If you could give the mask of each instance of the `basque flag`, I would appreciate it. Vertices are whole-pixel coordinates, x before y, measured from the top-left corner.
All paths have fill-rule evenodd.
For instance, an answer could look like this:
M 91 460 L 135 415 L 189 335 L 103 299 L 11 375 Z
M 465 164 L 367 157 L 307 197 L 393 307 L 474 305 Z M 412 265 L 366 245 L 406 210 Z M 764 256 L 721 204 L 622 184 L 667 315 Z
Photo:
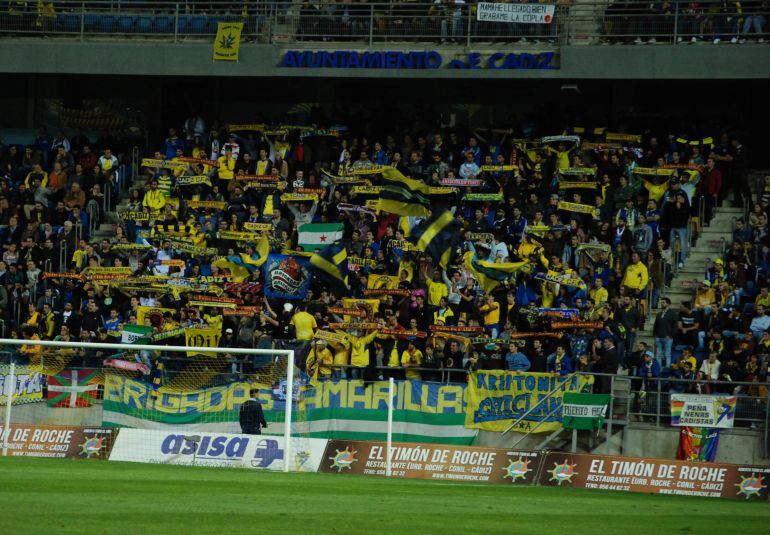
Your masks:
M 99 385 L 93 382 L 100 371 L 95 369 L 80 369 L 78 370 L 64 370 L 57 374 L 48 378 L 47 399 L 47 405 L 54 407 L 89 407 L 96 402 Z

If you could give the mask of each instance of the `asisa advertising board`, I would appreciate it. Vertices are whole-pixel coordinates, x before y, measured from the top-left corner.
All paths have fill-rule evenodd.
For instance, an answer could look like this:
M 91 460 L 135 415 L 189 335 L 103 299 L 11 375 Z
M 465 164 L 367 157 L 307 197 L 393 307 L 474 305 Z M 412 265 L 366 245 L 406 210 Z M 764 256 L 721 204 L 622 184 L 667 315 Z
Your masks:
M 131 429 L 121 429 L 110 455 L 110 461 L 123 461 L 147 463 L 248 468 L 282 471 L 286 460 L 284 437 L 222 433 L 209 433 L 177 432 Z M 292 439 L 292 456 L 290 470 L 314 472 L 318 470 L 326 445 L 327 439 Z

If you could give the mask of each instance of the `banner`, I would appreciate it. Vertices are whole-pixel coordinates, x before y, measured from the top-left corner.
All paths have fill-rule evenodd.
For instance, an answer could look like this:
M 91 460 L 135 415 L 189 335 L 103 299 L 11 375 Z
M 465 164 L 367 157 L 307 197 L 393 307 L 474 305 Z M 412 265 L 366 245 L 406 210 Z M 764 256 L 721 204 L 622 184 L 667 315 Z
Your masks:
M 22 424 L 11 424 L 8 434 L 8 455 L 13 456 L 43 457 L 52 458 L 82 458 L 106 460 L 109 455 L 117 430 L 98 427 L 94 428 Z M 6 433 L 6 429 L 0 426 L 0 438 Z
M 162 386 L 154 397 L 151 383 L 107 373 L 105 380 L 103 412 L 104 425 L 166 430 L 179 432 L 185 428 L 208 432 L 239 433 L 238 408 L 248 399 L 251 386 L 259 389 L 258 397 L 269 425 L 265 432 L 282 435 L 285 403 L 278 384 L 263 384 L 236 382 L 182 393 L 166 392 Z M 303 434 L 315 438 L 333 438 L 349 440 L 386 440 L 388 381 L 365 382 L 357 380 L 322 381 L 305 390 L 297 408 L 303 416 Z M 476 436 L 476 430 L 464 428 L 466 385 L 411 381 L 396 381 L 394 405 L 394 440 L 404 442 L 423 442 L 470 445 Z
M 719 428 L 713 428 L 689 427 L 685 426 L 680 429 L 679 443 L 677 453 L 677 459 L 691 461 L 714 462 L 719 440 Z
M 109 367 L 123 370 L 139 372 L 146 375 L 150 373 L 150 368 L 148 365 L 138 362 L 120 359 L 105 359 L 102 364 L 105 367 Z
M 562 421 L 564 428 L 568 429 L 591 430 L 595 430 L 602 427 L 604 423 L 610 398 L 608 394 L 596 394 L 565 392 L 563 396 L 562 413 Z
M 530 485 L 535 482 L 542 459 L 542 453 L 531 451 L 516 451 L 479 447 L 405 443 L 393 443 L 391 453 L 391 477 L 425 479 Z M 386 470 L 387 446 L 386 442 L 371 442 L 330 440 L 320 466 L 319 472 L 376 475 L 384 476 Z
M 594 206 L 590 205 L 575 203 L 564 201 L 559 201 L 557 207 L 558 210 L 563 210 L 576 213 L 588 214 L 593 215 L 595 210 Z
M 670 397 L 671 409 L 671 426 L 685 426 L 719 428 L 733 428 L 737 400 L 737 396 L 678 394 L 672 393 Z
M 243 28 L 243 22 L 220 22 L 217 23 L 217 32 L 213 48 L 213 61 L 238 61 L 241 36 Z
M 17 366 L 15 368 L 15 382 L 13 400 L 13 405 L 42 401 L 43 397 L 43 379 L 41 373 L 31 366 Z M 11 386 L 11 382 L 9 381 L 10 369 L 10 365 L 0 365 L 0 405 L 6 405 Z
M 227 203 L 224 201 L 213 201 L 191 200 L 187 200 L 186 203 L 188 208 L 195 209 L 206 209 L 223 210 L 227 207 Z
M 312 275 L 310 268 L 309 260 L 305 258 L 275 254 L 271 254 L 264 266 L 265 278 L 265 285 L 264 292 L 266 297 L 270 299 L 305 299 L 312 280 Z
M 550 24 L 553 20 L 555 5 L 533 4 L 517 4 L 493 3 L 479 2 L 477 10 L 477 21 L 509 23 L 534 24 Z
M 770 475 L 770 467 L 728 464 L 708 464 L 660 459 L 564 453 L 549 453 L 544 459 L 539 481 L 540 486 L 565 486 L 575 488 L 597 489 L 630 492 L 722 498 L 768 500 L 767 479 Z
M 198 175 L 196 176 L 181 176 L 176 179 L 175 184 L 177 186 L 183 186 L 202 185 L 211 186 L 211 182 L 209 177 L 204 175 Z M 224 204 L 224 202 L 208 201 L 187 201 L 194 203 L 214 203 L 215 205 Z M 188 205 L 191 208 L 213 208 L 216 206 L 192 206 Z
M 98 385 L 95 381 L 96 376 L 100 374 L 100 370 L 93 369 L 63 370 L 54 376 L 49 376 L 47 380 L 47 404 L 51 407 L 90 407 L 95 403 L 98 396 Z
M 188 347 L 203 347 L 214 348 L 218 347 L 219 342 L 221 338 L 221 329 L 209 328 L 186 328 L 184 332 L 185 336 L 185 345 Z M 187 351 L 188 357 L 193 357 L 197 355 L 201 355 L 214 357 L 218 354 L 210 352 L 203 352 Z
M 118 435 L 109 457 L 109 461 L 122 461 L 143 463 L 247 468 L 283 471 L 286 462 L 284 437 L 272 436 L 248 435 L 230 433 L 196 433 L 193 437 L 183 432 L 136 429 L 122 429 Z M 292 441 L 293 459 L 289 466 L 293 470 L 307 472 L 317 472 L 328 441 L 320 439 L 303 439 Z
M 585 376 L 572 375 L 563 377 L 549 373 L 526 373 L 491 370 L 469 374 L 465 426 L 470 428 L 501 432 L 507 429 L 513 422 L 532 408 L 553 389 L 560 385 L 559 390 L 550 397 L 547 402 L 540 405 L 515 427 L 512 431 L 541 433 L 552 432 L 561 427 L 561 405 L 564 392 L 579 392 L 590 380 Z M 541 424 L 535 429 L 537 423 Z

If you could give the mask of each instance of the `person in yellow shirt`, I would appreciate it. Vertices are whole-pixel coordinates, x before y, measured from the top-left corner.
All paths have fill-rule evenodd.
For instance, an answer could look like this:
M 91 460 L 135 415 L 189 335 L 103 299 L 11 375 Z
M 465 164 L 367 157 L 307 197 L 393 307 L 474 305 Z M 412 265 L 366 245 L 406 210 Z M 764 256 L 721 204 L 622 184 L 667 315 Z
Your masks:
M 356 336 L 349 333 L 344 333 L 351 346 L 350 353 L 350 364 L 352 367 L 350 370 L 350 378 L 355 379 L 363 379 L 363 371 L 369 364 L 369 356 L 368 347 L 378 334 L 379 330 L 375 330 L 365 336 Z
M 49 179 L 48 174 L 42 168 L 41 164 L 34 164 L 31 171 L 27 174 L 24 182 L 27 189 L 34 190 L 34 181 L 39 178 L 41 182 L 41 186 L 45 189 L 48 185 Z
M 290 325 L 294 326 L 296 339 L 305 341 L 313 339 L 317 325 L 315 318 L 307 312 L 304 305 L 300 304 L 297 308 L 297 312 L 292 317 L 290 321 Z
M 499 320 L 500 322 L 500 306 L 492 295 L 487 295 L 485 299 L 485 304 L 479 307 L 479 311 L 483 316 L 484 326 L 489 332 L 491 338 L 497 338 L 500 330 Z
M 433 323 L 436 324 L 446 324 L 449 318 L 454 317 L 454 313 L 448 305 L 446 297 L 442 297 L 439 302 L 438 306 L 433 314 Z
M 426 283 L 428 291 L 428 296 L 427 303 L 429 306 L 438 307 L 442 298 L 448 297 L 448 290 L 446 284 L 441 279 L 441 275 L 438 270 L 434 270 L 432 277 L 432 279 L 426 279 Z
M 158 189 L 158 180 L 154 179 L 150 182 L 150 189 L 146 192 L 142 201 L 142 206 L 146 208 L 151 212 L 158 212 L 164 208 L 166 203 L 166 199 L 161 190 Z
M 696 291 L 694 302 L 694 308 L 702 312 L 704 320 L 705 326 L 704 330 L 708 330 L 709 320 L 712 312 L 716 306 L 716 293 L 711 283 L 708 279 L 704 279 Z
M 594 287 L 590 290 L 589 295 L 595 306 L 597 306 L 607 302 L 608 298 L 608 291 L 604 288 L 603 283 L 603 279 L 597 278 L 594 283 Z
M 225 154 L 218 158 L 219 165 L 218 168 L 218 176 L 220 180 L 232 180 L 234 177 L 234 171 L 236 163 L 236 159 L 232 155 L 232 149 L 229 147 L 225 147 Z
M 333 365 L 334 367 L 331 372 L 332 379 L 343 379 L 347 377 L 347 369 L 343 367 L 349 365 L 350 349 L 349 341 L 345 340 L 344 342 L 333 342 L 329 344 L 333 351 Z
M 635 296 L 639 296 L 645 289 L 649 280 L 647 267 L 642 263 L 639 255 L 636 251 L 631 254 L 631 262 L 627 267 L 621 284 L 631 291 L 630 293 Z
M 334 356 L 328 348 L 326 342 L 322 340 L 315 340 L 312 344 L 311 349 L 306 360 L 306 372 L 314 384 L 319 380 L 325 380 L 330 378 L 332 373 L 332 366 L 334 362 Z
M 401 358 L 401 365 L 405 368 L 407 368 L 406 373 L 406 379 L 411 380 L 421 380 L 421 375 L 419 371 L 412 370 L 409 368 L 417 368 L 421 366 L 423 358 L 422 352 L 418 349 L 416 347 L 413 341 L 409 341 L 407 348 L 403 352 Z

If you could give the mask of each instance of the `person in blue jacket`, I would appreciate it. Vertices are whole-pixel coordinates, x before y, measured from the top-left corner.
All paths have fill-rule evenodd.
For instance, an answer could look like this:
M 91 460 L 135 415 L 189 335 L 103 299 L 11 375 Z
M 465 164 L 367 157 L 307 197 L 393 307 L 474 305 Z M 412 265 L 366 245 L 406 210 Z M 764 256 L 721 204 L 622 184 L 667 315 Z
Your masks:
M 528 371 L 531 367 L 531 363 L 525 354 L 521 352 L 519 342 L 517 341 L 512 341 L 509 346 L 509 350 L 505 357 L 506 366 L 506 370 L 524 372 Z

